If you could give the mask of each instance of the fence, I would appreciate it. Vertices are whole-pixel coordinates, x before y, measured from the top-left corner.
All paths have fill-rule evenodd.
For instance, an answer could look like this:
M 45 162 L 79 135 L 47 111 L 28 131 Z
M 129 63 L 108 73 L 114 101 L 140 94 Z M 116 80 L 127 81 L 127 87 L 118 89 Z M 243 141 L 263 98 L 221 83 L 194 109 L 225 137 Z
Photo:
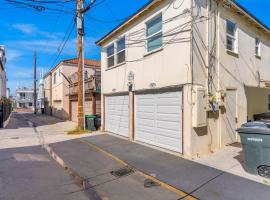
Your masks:
M 3 128 L 3 125 L 4 123 L 8 118 L 12 111 L 12 104 L 10 103 L 2 103 L 4 102 L 0 103 L 0 128 Z

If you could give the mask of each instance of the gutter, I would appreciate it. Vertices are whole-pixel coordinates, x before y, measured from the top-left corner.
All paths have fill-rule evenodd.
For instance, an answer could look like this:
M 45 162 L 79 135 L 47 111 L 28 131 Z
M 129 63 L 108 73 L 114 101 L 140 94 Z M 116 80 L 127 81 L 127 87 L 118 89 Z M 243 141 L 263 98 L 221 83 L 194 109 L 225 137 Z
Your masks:
M 270 28 L 267 26 L 265 24 L 252 14 L 245 8 L 241 5 L 235 1 L 231 0 L 225 0 L 232 4 L 235 8 L 239 10 L 249 18 L 255 23 L 263 29 L 268 33 L 270 33 Z

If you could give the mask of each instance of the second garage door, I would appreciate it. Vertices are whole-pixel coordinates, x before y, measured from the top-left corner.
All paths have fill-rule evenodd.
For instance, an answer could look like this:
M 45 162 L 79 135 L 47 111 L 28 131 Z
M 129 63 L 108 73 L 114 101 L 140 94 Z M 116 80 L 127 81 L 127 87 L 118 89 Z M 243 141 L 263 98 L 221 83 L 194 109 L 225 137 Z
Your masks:
M 136 95 L 135 110 L 135 140 L 143 142 L 160 147 L 174 151 L 182 153 L 182 91 L 172 91 L 170 92 L 161 92 L 138 94 Z
M 105 97 L 105 126 L 106 130 L 117 134 L 126 137 L 130 136 L 129 135 L 129 96 L 127 95 L 122 95 L 120 96 L 109 96 Z

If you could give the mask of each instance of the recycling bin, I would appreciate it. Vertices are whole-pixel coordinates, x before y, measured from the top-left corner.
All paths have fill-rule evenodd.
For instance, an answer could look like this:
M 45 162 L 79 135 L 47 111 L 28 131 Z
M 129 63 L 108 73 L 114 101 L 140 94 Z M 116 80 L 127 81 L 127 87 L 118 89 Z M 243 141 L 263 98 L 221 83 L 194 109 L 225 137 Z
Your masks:
M 249 122 L 242 125 L 241 128 L 237 129 L 237 132 L 240 134 L 243 151 L 244 161 L 244 168 L 247 172 L 258 175 L 268 178 L 270 178 L 270 123 L 265 122 L 261 121 L 255 121 L 253 122 Z

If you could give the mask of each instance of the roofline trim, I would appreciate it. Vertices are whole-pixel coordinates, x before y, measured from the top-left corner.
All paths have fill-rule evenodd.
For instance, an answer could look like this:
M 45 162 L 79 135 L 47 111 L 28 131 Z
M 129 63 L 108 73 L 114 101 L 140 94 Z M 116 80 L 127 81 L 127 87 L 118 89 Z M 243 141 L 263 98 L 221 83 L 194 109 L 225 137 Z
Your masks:
M 162 0 L 151 0 L 133 14 L 130 16 L 124 21 L 117 26 L 111 31 L 105 35 L 100 39 L 97 41 L 96 42 L 97 45 L 101 46 L 102 42 L 108 38 L 114 33 L 120 29 L 131 21 L 133 20 L 142 13 L 149 7 L 150 7 L 156 3 L 157 3 Z
M 243 13 L 247 15 L 250 19 L 263 28 L 266 32 L 270 33 L 270 28 L 267 26 L 256 17 L 252 14 L 245 8 L 240 4 L 235 1 L 229 0 L 227 0 L 231 3 L 238 9 Z
M 117 26 L 112 30 L 97 41 L 96 42 L 97 45 L 101 46 L 103 42 L 120 29 L 122 28 L 131 21 L 135 19 L 136 17 L 142 13 L 149 7 L 162 0 L 151 0 L 141 8 L 138 10 L 124 21 Z M 239 10 L 243 13 L 247 15 L 247 17 L 248 17 L 261 27 L 267 32 L 270 33 L 270 28 L 268 27 L 256 17 L 252 14 L 246 9 L 241 5 L 235 1 L 231 0 L 225 0 L 228 1 L 232 4 Z

